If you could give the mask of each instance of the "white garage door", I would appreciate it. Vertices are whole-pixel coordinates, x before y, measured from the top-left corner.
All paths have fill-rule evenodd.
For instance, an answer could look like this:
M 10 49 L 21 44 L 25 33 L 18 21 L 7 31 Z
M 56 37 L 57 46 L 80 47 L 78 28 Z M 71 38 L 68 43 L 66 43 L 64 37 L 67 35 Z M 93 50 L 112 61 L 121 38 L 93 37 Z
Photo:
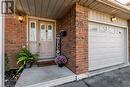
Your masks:
M 91 22 L 89 22 L 89 51 L 88 50 L 89 54 L 89 71 L 103 68 L 115 65 L 120 64 L 124 62 L 125 54 L 125 29 L 123 28 L 113 26 L 102 24 L 95 23 Z

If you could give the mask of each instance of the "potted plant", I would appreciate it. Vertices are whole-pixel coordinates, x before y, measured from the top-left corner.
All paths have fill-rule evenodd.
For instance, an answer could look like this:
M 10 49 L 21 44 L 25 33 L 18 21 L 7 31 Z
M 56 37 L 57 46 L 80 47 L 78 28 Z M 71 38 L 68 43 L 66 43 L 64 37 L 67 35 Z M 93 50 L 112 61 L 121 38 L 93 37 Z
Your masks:
M 32 64 L 32 63 L 38 59 L 38 55 L 37 54 L 33 54 L 26 48 L 22 48 L 18 54 L 17 55 L 17 64 L 21 65 L 20 66 L 18 70 L 19 73 L 24 67 L 26 68 L 30 68 Z
M 63 67 L 67 62 L 67 58 L 65 56 L 61 55 L 59 57 L 58 55 L 55 59 L 56 64 L 60 67 Z

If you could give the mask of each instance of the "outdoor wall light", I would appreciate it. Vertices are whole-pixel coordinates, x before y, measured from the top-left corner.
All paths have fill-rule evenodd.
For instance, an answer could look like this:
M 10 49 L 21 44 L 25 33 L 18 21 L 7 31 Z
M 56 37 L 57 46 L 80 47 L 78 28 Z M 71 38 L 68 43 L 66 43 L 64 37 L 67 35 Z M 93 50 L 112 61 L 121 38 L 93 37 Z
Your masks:
M 111 20 L 113 22 L 117 20 L 117 18 L 116 17 L 112 17 Z
M 61 37 L 65 37 L 67 35 L 67 31 L 63 30 L 61 30 L 60 33 Z
M 23 16 L 18 16 L 18 19 L 21 24 L 23 21 Z

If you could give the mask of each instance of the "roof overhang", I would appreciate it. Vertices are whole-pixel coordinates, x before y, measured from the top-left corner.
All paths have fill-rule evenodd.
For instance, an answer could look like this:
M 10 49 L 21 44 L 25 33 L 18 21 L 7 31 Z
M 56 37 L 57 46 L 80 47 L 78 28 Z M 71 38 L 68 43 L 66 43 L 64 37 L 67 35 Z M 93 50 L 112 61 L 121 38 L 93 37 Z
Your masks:
M 16 6 L 17 10 L 26 14 L 30 16 L 42 17 L 46 18 L 57 19 L 62 18 L 71 7 L 76 3 L 78 3 L 88 8 L 96 10 L 102 12 L 107 13 L 114 16 L 118 16 L 118 17 L 126 19 L 130 19 L 130 9 L 126 6 L 117 2 L 114 0 L 16 0 Z

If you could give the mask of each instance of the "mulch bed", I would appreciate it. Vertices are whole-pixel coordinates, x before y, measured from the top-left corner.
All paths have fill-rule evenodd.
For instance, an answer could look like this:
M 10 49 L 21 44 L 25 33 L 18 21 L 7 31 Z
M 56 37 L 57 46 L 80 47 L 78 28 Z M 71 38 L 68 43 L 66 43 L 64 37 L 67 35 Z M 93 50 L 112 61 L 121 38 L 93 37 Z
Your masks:
M 15 85 L 21 73 L 18 73 L 17 75 L 17 69 L 12 69 L 10 70 L 5 72 L 5 87 L 15 87 Z

